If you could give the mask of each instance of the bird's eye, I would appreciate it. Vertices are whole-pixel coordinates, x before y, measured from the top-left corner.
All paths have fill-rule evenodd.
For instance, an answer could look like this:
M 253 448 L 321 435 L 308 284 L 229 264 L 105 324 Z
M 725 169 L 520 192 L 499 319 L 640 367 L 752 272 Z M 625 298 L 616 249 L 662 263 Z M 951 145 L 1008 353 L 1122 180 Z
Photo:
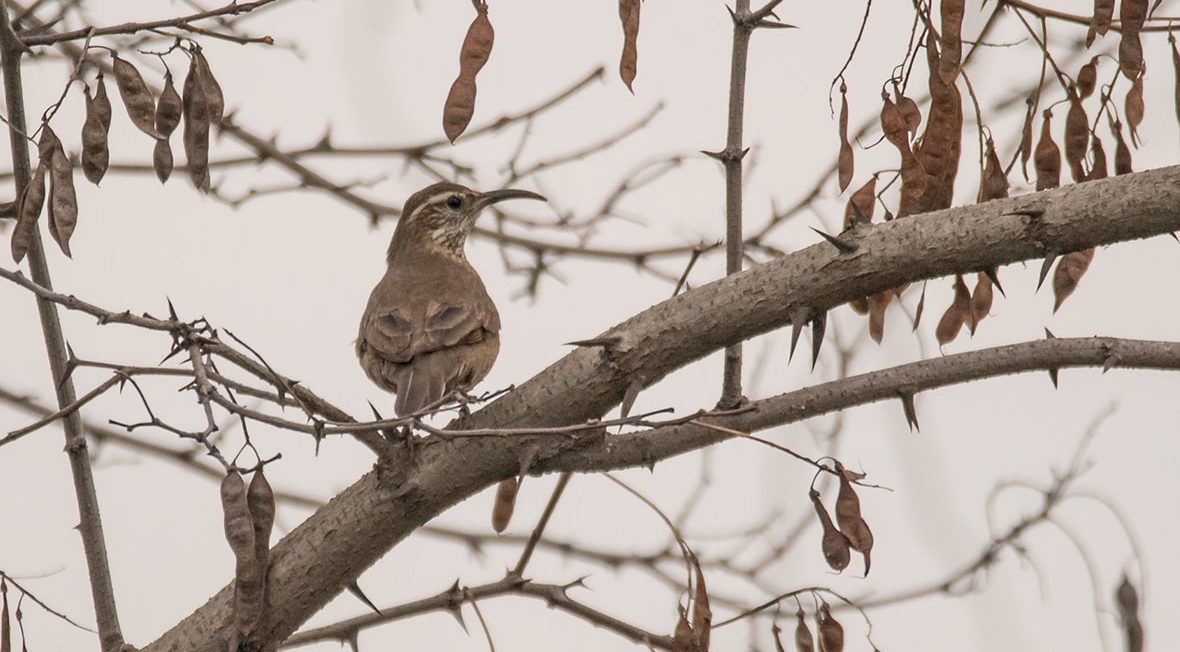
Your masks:
M 447 198 L 446 202 L 447 206 L 453 209 L 458 209 L 462 204 L 462 199 L 457 195 L 452 195 Z

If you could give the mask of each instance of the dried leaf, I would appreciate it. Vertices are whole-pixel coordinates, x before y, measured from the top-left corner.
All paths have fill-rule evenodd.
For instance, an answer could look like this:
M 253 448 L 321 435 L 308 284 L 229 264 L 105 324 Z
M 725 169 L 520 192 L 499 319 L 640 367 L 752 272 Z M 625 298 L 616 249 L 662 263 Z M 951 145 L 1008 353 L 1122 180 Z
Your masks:
M 1120 25 L 1121 37 L 1119 47 L 1119 59 L 1120 69 L 1126 78 L 1134 80 L 1140 77 L 1144 66 L 1143 53 L 1140 33 L 1147 15 L 1148 0 L 1123 0 L 1120 4 Z
M 981 272 L 977 276 L 977 282 L 971 297 L 971 309 L 972 317 L 970 321 L 971 327 L 971 333 L 973 336 L 979 323 L 989 314 L 994 299 L 993 284 L 988 274 Z
M 510 523 L 514 509 L 519 483 L 516 478 L 509 478 L 500 482 L 497 488 L 492 515 L 493 530 L 498 533 L 502 533 Z
M 19 263 L 27 253 L 36 232 L 37 224 L 45 199 L 45 180 L 46 166 L 43 161 L 36 169 L 31 180 L 23 190 L 18 205 L 18 220 L 12 234 L 10 243 L 12 256 L 15 262 Z
M 154 126 L 155 103 L 147 86 L 139 72 L 135 66 L 112 52 L 113 70 L 122 100 L 130 118 L 137 128 L 155 139 L 159 137 Z
M 971 295 L 961 275 L 956 275 L 954 287 L 954 300 L 944 313 L 936 328 L 936 339 L 940 345 L 944 345 L 954 340 L 966 320 L 974 321 L 974 315 L 971 308 Z
M 1097 64 L 1099 56 L 1095 55 L 1090 61 L 1082 66 L 1078 73 L 1076 83 L 1080 99 L 1084 99 L 1090 96 L 1093 92 L 1096 86 L 1097 78 Z
M 854 172 L 854 161 L 853 150 L 848 135 L 848 115 L 849 111 L 846 94 L 847 86 L 842 82 L 840 86 L 841 100 L 841 107 L 839 117 L 839 132 L 840 146 L 838 158 L 838 175 L 839 191 L 843 192 L 851 182 Z
M 939 60 L 939 73 L 946 84 L 953 84 L 958 75 L 961 58 L 961 30 L 964 14 L 965 0 L 942 0 L 940 7 L 942 35 L 941 39 L 942 51 Z
M 1086 173 L 1084 167 L 1084 161 L 1089 143 L 1089 134 L 1088 119 L 1082 103 L 1075 95 L 1071 95 L 1070 106 L 1066 119 L 1065 128 L 1065 157 L 1070 169 L 1072 177 L 1075 182 L 1081 182 L 1086 180 Z
M 199 81 L 200 73 L 194 56 L 184 82 L 182 92 L 183 141 L 190 177 L 195 187 L 206 192 L 210 186 L 209 167 L 209 150 L 210 110 L 204 85 Z
M 69 242 L 76 225 L 78 213 L 78 207 L 73 178 L 73 168 L 60 141 L 47 124 L 42 126 L 42 134 L 38 144 L 43 165 L 47 165 L 49 173 L 49 203 L 48 210 L 50 233 L 61 249 L 67 256 L 71 256 Z
M 819 648 L 820 652 L 843 652 L 844 644 L 844 634 L 843 629 L 839 622 L 832 616 L 828 605 L 824 603 L 820 607 L 817 617 L 818 622 Z
M 1143 76 L 1141 75 L 1134 79 L 1125 99 L 1124 113 L 1130 133 L 1132 145 L 1138 148 L 1142 143 L 1137 131 L 1138 127 L 1142 122 L 1145 112 Z
M 494 38 L 494 31 L 487 14 L 487 6 L 485 2 L 478 6 L 477 14 L 468 28 L 460 53 L 460 73 L 452 85 L 444 106 L 443 115 L 443 125 L 446 136 L 452 143 L 461 135 L 468 125 L 473 115 L 476 96 L 476 76 L 488 60 L 493 46 Z
M 1078 283 L 1089 267 L 1095 253 L 1095 248 L 1070 253 L 1061 257 L 1054 274 L 1053 283 L 1055 298 L 1054 313 L 1058 310 L 1062 304 L 1076 289 Z
M 840 463 L 836 461 L 835 466 L 839 479 L 839 489 L 835 511 L 837 522 L 841 531 L 847 538 L 852 549 L 862 553 L 865 564 L 865 575 L 868 575 L 871 563 L 870 556 L 874 541 L 872 533 L 861 514 L 859 499 L 851 484 L 849 474 Z
M 830 567 L 837 572 L 842 571 L 848 564 L 850 560 L 850 543 L 845 535 L 839 531 L 833 523 L 826 509 L 821 502 L 819 493 L 813 489 L 809 492 L 809 496 L 819 519 L 823 531 L 821 546 L 824 557 Z
M 88 86 L 84 89 L 85 97 L 85 117 L 81 134 L 82 148 L 81 165 L 86 178 L 97 185 L 104 176 L 109 164 L 109 154 L 108 137 L 112 114 L 112 110 L 103 78 L 100 73 L 96 81 L 95 95 L 91 97 Z
M 847 202 L 844 220 L 844 230 L 871 223 L 875 207 L 877 175 L 873 175 L 863 186 L 854 192 Z
M 620 60 L 619 71 L 620 77 L 629 90 L 633 92 L 632 84 L 637 74 L 637 39 L 639 28 L 641 0 L 619 0 L 618 8 L 620 20 L 623 28 L 624 41 Z
M 811 632 L 805 621 L 803 609 L 799 608 L 796 613 L 797 621 L 794 638 L 797 652 L 814 652 L 814 640 Z
M 1039 191 L 1058 187 L 1060 183 L 1061 160 L 1060 155 L 1060 149 L 1052 138 L 1051 129 L 1051 112 L 1047 109 L 1043 115 L 1042 131 L 1034 153 L 1034 166 L 1036 174 L 1036 189 Z

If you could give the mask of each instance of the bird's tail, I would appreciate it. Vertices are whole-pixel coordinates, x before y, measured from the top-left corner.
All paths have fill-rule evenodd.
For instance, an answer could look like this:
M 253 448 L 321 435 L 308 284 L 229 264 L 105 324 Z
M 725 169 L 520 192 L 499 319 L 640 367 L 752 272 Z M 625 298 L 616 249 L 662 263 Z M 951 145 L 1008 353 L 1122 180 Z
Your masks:
M 431 364 L 430 356 L 422 356 L 403 367 L 399 372 L 396 380 L 397 390 L 395 405 L 395 411 L 398 417 L 410 415 L 442 399 L 445 393 L 446 380 L 440 364 Z

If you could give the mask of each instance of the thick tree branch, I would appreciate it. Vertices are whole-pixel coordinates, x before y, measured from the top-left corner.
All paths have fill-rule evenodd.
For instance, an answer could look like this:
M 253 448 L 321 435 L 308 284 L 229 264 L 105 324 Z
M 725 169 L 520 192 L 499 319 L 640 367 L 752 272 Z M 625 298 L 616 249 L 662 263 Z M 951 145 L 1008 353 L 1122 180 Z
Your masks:
M 644 311 L 602 334 L 619 342 L 609 351 L 578 349 L 458 425 L 464 428 L 570 424 L 600 416 L 620 400 L 631 379 L 640 375 L 653 382 L 680 367 L 728 345 L 786 325 L 793 308 L 828 309 L 858 297 L 919 280 L 1043 257 L 1046 249 L 1065 252 L 1180 230 L 1180 165 L 1012 198 L 929 213 L 858 230 L 848 236 L 857 251 L 844 255 L 825 242 L 687 292 Z M 620 466 L 654 462 L 687 448 L 670 444 L 657 451 L 632 439 L 628 454 L 618 453 L 618 442 L 608 437 L 579 438 L 572 441 L 521 437 L 512 439 L 466 438 L 423 445 L 413 467 L 379 466 L 344 491 L 274 546 L 269 577 L 270 607 L 256 629 L 259 641 L 273 643 L 285 638 L 395 544 L 457 501 L 517 472 L 523 452 L 539 446 L 538 471 L 602 468 L 608 459 Z M 225 643 L 212 635 L 229 621 L 232 591 L 227 587 L 146 649 L 216 651 Z M 1123 364 L 1130 364 L 1134 349 L 1118 349 Z M 793 417 L 806 418 L 812 410 L 803 407 Z M 1060 359 L 1046 363 L 1064 367 Z

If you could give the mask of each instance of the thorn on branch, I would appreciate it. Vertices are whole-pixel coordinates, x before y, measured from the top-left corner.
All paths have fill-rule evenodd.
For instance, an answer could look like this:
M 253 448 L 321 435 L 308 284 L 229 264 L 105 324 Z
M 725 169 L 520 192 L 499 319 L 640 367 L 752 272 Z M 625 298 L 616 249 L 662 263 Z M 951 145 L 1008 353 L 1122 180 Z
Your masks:
M 901 401 L 906 419 L 911 432 L 916 430 L 920 431 L 917 419 L 913 392 L 906 390 L 898 390 L 898 394 Z
M 1046 252 L 1046 256 L 1040 270 L 1038 282 L 1036 290 L 1039 291 L 1053 264 L 1060 254 L 1055 250 L 1050 250 Z
M 850 254 L 856 252 L 860 246 L 856 244 L 829 234 L 813 227 L 809 227 L 831 244 L 837 248 L 840 254 Z
M 824 339 L 826 327 L 826 311 L 820 311 L 813 319 L 811 323 L 812 327 L 812 371 L 814 371 Z
M 788 363 L 792 360 L 797 343 L 804 326 L 810 318 L 811 310 L 805 306 L 799 306 L 789 310 L 789 315 L 792 326 L 792 330 Z
M 997 269 L 993 267 L 983 270 L 984 274 L 1000 293 L 1006 299 L 1006 294 L 998 278 Z

